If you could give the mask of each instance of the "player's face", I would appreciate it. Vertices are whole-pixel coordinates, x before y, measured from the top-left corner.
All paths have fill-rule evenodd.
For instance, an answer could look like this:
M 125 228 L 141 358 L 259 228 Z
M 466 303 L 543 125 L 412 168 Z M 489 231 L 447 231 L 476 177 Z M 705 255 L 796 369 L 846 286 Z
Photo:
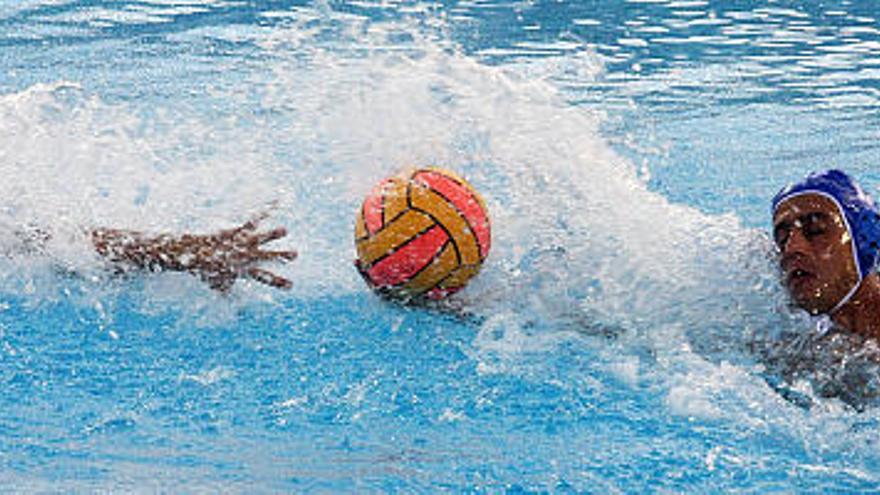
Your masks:
M 784 283 L 795 303 L 802 308 L 814 314 L 828 313 L 847 294 L 858 281 L 858 274 L 854 257 L 851 237 L 836 205 L 830 198 L 817 194 L 806 194 L 783 201 L 774 216 L 774 239 L 781 255 L 780 260 Z

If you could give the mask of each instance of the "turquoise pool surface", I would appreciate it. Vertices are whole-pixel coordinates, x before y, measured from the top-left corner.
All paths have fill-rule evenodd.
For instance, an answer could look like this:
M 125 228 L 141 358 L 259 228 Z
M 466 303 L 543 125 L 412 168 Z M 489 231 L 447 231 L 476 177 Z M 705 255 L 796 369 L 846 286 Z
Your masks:
M 18 493 L 880 493 L 880 370 L 865 346 L 802 352 L 816 323 L 792 308 L 779 284 L 769 234 L 769 199 L 785 184 L 819 168 L 842 167 L 879 194 L 880 11 L 872 0 L 798 1 L 647 0 L 455 1 L 27 0 L 0 4 L 0 322 L 0 492 Z M 368 291 L 353 266 L 354 213 L 374 182 L 406 166 L 428 164 L 454 168 L 483 193 L 493 218 L 493 251 L 479 276 L 444 309 L 408 308 L 382 301 Z M 180 234 L 229 228 L 265 210 L 291 233 L 276 245 L 298 249 L 299 260 L 270 268 L 295 281 L 291 291 L 276 291 L 245 280 L 223 297 L 189 275 L 164 273 L 115 276 L 92 251 L 83 233 L 96 226 Z M 31 229 L 52 235 L 44 249 L 21 253 L 15 232 Z

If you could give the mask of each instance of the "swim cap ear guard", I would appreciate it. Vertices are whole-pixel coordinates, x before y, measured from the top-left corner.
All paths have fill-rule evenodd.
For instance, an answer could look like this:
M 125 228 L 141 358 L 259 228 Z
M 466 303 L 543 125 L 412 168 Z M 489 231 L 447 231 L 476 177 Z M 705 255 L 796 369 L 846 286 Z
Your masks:
M 823 172 L 813 173 L 800 182 L 786 186 L 773 199 L 771 212 L 773 216 L 782 202 L 796 196 L 812 193 L 822 195 L 832 200 L 837 206 L 844 220 L 852 240 L 853 254 L 858 273 L 858 281 L 848 294 L 840 300 L 828 314 L 832 314 L 849 301 L 856 291 L 865 277 L 876 269 L 880 255 L 880 216 L 871 197 L 862 190 L 849 175 L 839 170 L 831 169 Z

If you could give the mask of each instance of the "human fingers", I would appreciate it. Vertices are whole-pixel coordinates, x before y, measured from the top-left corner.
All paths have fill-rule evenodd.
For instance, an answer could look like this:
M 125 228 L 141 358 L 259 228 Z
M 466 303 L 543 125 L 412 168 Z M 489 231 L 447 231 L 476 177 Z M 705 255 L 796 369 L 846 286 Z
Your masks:
M 235 277 L 233 274 L 224 272 L 225 273 L 219 273 L 207 275 L 203 275 L 203 279 L 207 282 L 210 288 L 223 294 L 227 294 L 231 289 L 235 281 Z
M 241 230 L 246 231 L 255 231 L 261 222 L 267 218 L 268 218 L 270 214 L 268 210 L 257 213 L 257 214 L 252 217 L 240 227 Z
M 282 227 L 278 227 L 273 229 L 266 232 L 255 234 L 252 241 L 256 244 L 264 244 L 276 240 L 280 239 L 286 236 L 288 232 L 286 228 Z
M 218 233 L 221 237 L 232 238 L 236 238 L 242 235 L 256 231 L 262 221 L 266 219 L 269 215 L 269 211 L 264 211 L 255 215 L 241 225 L 228 229 L 222 230 Z
M 247 276 L 259 282 L 269 286 L 281 289 L 290 289 L 292 286 L 292 282 L 285 278 L 276 275 L 266 270 L 258 268 L 252 268 L 247 271 Z
M 294 261 L 298 256 L 298 252 L 294 250 L 264 250 L 256 252 L 254 257 L 260 261 L 271 261 L 275 260 Z

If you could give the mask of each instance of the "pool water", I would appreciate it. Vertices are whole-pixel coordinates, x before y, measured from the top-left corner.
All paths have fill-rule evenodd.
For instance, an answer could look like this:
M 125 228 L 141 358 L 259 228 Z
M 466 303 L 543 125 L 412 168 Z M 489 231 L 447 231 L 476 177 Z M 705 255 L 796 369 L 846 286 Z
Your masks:
M 319 1 L 159 0 L 123 1 L 29 0 L 0 4 L 0 251 L 0 403 L 0 492 L 372 493 L 847 493 L 880 491 L 879 370 L 863 349 L 805 363 L 795 344 L 809 338 L 816 323 L 792 309 L 779 285 L 769 230 L 769 200 L 784 183 L 826 166 L 846 169 L 877 196 L 880 75 L 880 27 L 872 0 L 822 2 L 669 0 L 591 1 Z M 415 163 L 439 165 L 458 170 L 482 192 L 493 218 L 493 250 L 480 275 L 444 309 L 410 308 L 384 302 L 370 293 L 352 265 L 354 212 L 375 181 Z M 182 273 L 115 277 L 91 251 L 82 233 L 96 225 L 176 234 L 229 228 L 268 209 L 267 225 L 286 225 L 291 233 L 277 245 L 299 249 L 299 260 L 270 268 L 295 281 L 288 293 L 241 281 L 227 297 Z M 16 252 L 16 230 L 39 229 L 52 235 L 44 250 Z

